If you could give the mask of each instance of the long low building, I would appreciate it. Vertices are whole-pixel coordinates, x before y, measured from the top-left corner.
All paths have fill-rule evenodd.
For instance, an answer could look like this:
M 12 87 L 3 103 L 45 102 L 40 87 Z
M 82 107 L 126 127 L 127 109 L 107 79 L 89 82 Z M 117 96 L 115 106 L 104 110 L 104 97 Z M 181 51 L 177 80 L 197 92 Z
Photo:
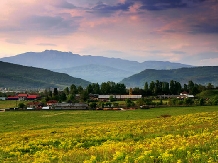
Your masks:
M 101 100 L 106 99 L 104 100 L 112 98 L 111 97 L 111 96 L 115 99 L 119 99 L 117 100 L 121 99 L 119 100 L 128 99 L 138 99 L 142 98 L 142 95 L 98 95 L 98 99 Z
M 84 110 L 88 109 L 88 105 L 84 103 L 56 103 L 52 104 L 51 108 L 54 109 L 55 109 L 62 110 L 60 109 L 67 110 Z

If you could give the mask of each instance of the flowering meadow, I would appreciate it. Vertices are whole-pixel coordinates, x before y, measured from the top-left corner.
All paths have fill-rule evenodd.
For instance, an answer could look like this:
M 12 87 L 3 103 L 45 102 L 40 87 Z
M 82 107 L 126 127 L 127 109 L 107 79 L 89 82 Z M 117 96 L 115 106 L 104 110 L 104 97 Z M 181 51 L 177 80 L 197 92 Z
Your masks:
M 109 163 L 145 163 L 203 163 L 207 162 L 212 163 L 218 162 L 218 111 L 206 112 L 175 116 L 160 116 L 155 118 L 144 120 L 132 120 L 112 121 L 102 122 L 76 123 L 71 126 L 53 127 L 44 129 L 43 125 L 37 129 L 28 129 L 20 131 L 6 132 L 0 133 L 0 162 L 27 162 L 44 163 L 49 162 L 60 163 L 65 162 L 82 163 L 96 163 L 100 162 Z

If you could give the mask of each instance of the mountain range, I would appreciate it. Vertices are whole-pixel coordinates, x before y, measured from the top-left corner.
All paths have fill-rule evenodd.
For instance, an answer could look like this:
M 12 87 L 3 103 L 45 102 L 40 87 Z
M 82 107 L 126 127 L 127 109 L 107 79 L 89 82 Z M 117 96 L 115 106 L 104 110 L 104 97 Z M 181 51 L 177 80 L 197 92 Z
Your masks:
M 73 83 L 77 86 L 82 86 L 84 87 L 91 83 L 89 82 L 79 78 L 75 78 L 63 73 L 52 72 L 52 71 L 40 68 L 31 67 L 14 64 L 4 62 L 0 61 L 0 87 L 5 88 L 21 89 L 50 88 L 50 87 L 65 88 L 71 86 Z
M 80 78 L 89 81 L 93 83 L 100 83 L 108 81 L 120 82 L 123 79 L 140 72 L 146 69 L 155 69 L 160 70 L 165 69 L 169 70 L 170 69 L 176 69 L 184 67 L 191 67 L 193 66 L 179 63 L 174 63 L 166 61 L 145 61 L 141 63 L 136 61 L 131 61 L 118 58 L 111 58 L 100 56 L 89 56 L 91 55 L 82 56 L 78 54 L 74 54 L 71 52 L 64 52 L 53 50 L 46 50 L 42 52 L 29 52 L 21 54 L 15 56 L 0 58 L 1 61 L 22 65 L 26 66 L 30 66 L 40 68 L 51 70 L 56 72 L 65 73 L 73 77 Z
M 191 80 L 195 83 L 199 84 L 206 85 L 209 83 L 213 84 L 214 86 L 218 86 L 218 66 L 202 66 L 204 67 L 199 67 L 183 68 L 168 70 L 163 70 L 147 69 L 141 72 L 131 76 L 122 80 L 121 83 L 123 83 L 128 87 L 144 87 L 145 82 L 151 83 L 149 82 L 154 81 L 158 80 L 164 82 L 170 82 L 170 80 L 173 80 L 181 83 L 182 84 L 186 84 Z

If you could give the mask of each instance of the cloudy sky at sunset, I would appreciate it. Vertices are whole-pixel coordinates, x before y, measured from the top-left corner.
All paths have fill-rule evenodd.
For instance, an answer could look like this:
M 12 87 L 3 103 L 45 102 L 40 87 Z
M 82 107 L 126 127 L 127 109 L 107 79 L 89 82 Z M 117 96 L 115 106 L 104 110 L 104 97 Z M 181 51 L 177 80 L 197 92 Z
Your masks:
M 0 57 L 11 56 L 26 52 L 39 52 L 48 49 L 63 51 L 70 51 L 75 54 L 112 57 L 138 61 L 141 62 L 151 60 L 156 60 L 176 62 L 194 65 L 214 65 L 218 66 L 218 0 L 0 0 Z

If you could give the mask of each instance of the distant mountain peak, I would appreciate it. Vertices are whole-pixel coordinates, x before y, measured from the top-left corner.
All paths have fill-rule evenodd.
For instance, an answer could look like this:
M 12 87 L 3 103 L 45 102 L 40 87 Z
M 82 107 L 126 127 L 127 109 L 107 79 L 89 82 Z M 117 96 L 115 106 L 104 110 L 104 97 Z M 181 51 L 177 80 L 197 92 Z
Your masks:
M 23 65 L 28 66 L 37 67 L 51 70 L 58 69 L 60 73 L 64 71 L 60 69 L 70 69 L 66 72 L 70 75 L 74 74 L 81 75 L 85 79 L 90 81 L 91 77 L 95 82 L 99 78 L 104 79 L 105 77 L 105 81 L 113 81 L 114 77 L 117 80 L 122 80 L 121 77 L 126 77 L 140 72 L 146 69 L 175 69 L 183 67 L 190 67 L 192 66 L 178 63 L 174 63 L 166 61 L 145 61 L 141 63 L 137 61 L 132 61 L 119 58 L 110 58 L 103 56 L 96 56 L 86 55 L 82 56 L 78 54 L 74 54 L 71 52 L 64 52 L 56 50 L 46 50 L 42 52 L 29 52 L 10 57 L 1 58 L 0 60 L 6 62 Z M 92 65 L 107 66 L 101 70 L 96 67 Z M 84 69 L 87 70 L 87 78 L 85 78 L 85 73 Z M 85 68 L 77 69 L 73 68 L 80 66 Z M 104 74 L 98 73 L 104 69 Z M 92 71 L 88 70 L 87 66 L 88 67 L 93 70 Z M 97 76 L 91 74 L 98 74 Z M 108 69 L 108 71 L 105 70 Z

